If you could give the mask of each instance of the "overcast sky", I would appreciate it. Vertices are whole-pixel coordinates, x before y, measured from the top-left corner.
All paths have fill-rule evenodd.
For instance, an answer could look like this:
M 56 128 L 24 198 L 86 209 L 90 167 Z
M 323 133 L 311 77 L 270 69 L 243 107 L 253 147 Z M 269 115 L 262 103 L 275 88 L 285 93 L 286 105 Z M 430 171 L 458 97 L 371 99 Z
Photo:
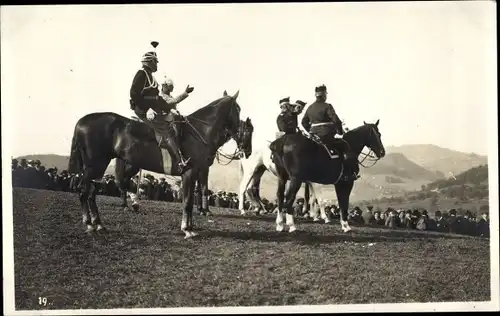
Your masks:
M 163 5 L 100 6 L 30 6 L 1 8 L 1 66 L 2 130 L 7 127 L 12 146 L 10 155 L 17 156 L 32 153 L 68 154 L 74 125 L 80 117 L 90 112 L 111 111 L 127 116 L 134 115 L 129 108 L 129 91 L 133 76 L 140 67 L 141 55 L 150 49 L 150 40 L 159 41 L 158 53 L 160 61 L 157 79 L 167 74 L 176 84 L 174 94 L 179 93 L 189 84 L 195 87 L 194 93 L 178 107 L 182 113 L 188 114 L 220 97 L 226 88 L 230 94 L 240 90 L 239 104 L 243 107 L 243 115 L 251 117 L 255 125 L 254 144 L 274 137 L 280 98 L 287 96 L 313 103 L 315 86 L 325 84 L 329 91 L 329 101 L 350 128 L 379 119 L 384 145 L 432 144 L 457 150 L 488 154 L 487 136 L 496 106 L 496 48 L 495 3 L 488 1 L 470 2 L 440 2 L 281 4 Z

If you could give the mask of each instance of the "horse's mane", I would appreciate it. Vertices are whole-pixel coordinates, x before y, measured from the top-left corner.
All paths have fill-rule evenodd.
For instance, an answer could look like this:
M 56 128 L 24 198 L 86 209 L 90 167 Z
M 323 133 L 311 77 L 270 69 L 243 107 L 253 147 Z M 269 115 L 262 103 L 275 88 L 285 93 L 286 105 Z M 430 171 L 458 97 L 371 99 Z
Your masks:
M 207 105 L 203 107 L 188 115 L 188 117 L 195 117 L 204 116 L 208 115 L 204 112 L 211 110 L 218 105 L 225 99 L 232 98 L 229 96 L 224 96 L 220 98 L 213 101 Z
M 357 132 L 366 126 L 371 125 L 369 124 L 364 124 L 362 125 L 361 125 L 353 129 L 350 129 L 350 130 L 345 133 L 347 134 Z

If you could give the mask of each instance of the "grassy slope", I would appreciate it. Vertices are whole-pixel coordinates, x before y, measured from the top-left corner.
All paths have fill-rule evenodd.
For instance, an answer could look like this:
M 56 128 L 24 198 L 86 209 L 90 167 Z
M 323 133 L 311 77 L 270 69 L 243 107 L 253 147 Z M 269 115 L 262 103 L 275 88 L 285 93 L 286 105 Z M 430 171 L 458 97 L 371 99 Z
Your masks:
M 275 233 L 274 217 L 241 217 L 233 211 L 213 209 L 216 216 L 209 219 L 196 217 L 195 224 L 202 229 L 199 239 L 185 241 L 180 229 L 181 205 L 161 202 L 143 202 L 143 214 L 120 211 L 118 198 L 99 196 L 98 203 L 109 232 L 92 236 L 84 234 L 76 194 L 24 189 L 13 189 L 16 309 L 57 309 L 201 306 L 363 303 L 490 300 L 489 240 L 471 237 L 379 228 L 356 227 L 354 232 L 346 234 L 340 232 L 338 223 L 331 225 L 300 221 L 298 227 L 302 232 L 294 236 Z M 36 301 L 39 296 L 47 296 L 51 305 L 41 308 Z

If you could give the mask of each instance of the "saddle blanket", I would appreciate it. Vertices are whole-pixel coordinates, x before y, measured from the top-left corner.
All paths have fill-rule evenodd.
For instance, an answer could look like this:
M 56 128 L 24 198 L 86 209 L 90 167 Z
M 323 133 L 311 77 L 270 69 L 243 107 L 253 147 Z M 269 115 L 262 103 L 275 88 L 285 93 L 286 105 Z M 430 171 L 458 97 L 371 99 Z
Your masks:
M 171 155 L 168 150 L 160 147 L 159 149 L 160 149 L 162 157 L 162 163 L 165 174 L 175 176 L 177 172 L 176 173 L 177 168 L 176 167 L 174 171 L 172 160 L 172 159 Z
M 160 149 L 162 158 L 162 164 L 165 174 L 170 175 L 176 176 L 177 174 L 172 173 L 177 171 L 175 170 L 178 168 L 173 168 L 172 154 L 171 154 L 169 150 L 164 148 L 160 146 L 163 140 L 163 136 L 156 132 L 155 133 L 155 134 L 159 149 Z
M 158 146 L 161 152 L 162 160 L 162 164 L 165 174 L 174 176 L 178 175 L 177 168 L 173 168 L 172 155 L 169 150 L 164 148 L 160 147 L 160 145 L 163 140 L 163 136 L 159 132 L 153 128 L 153 129 Z M 140 125 L 135 126 L 133 124 L 129 127 L 137 134 L 140 132 L 147 134 L 147 130 Z M 138 117 L 132 117 L 132 119 L 141 123 L 149 125 Z

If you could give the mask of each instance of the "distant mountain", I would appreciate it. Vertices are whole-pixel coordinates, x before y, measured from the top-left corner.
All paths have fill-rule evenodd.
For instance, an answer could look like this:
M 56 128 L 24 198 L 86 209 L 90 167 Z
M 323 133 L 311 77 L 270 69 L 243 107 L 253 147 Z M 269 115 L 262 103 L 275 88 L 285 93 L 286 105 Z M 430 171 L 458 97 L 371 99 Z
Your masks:
M 426 169 L 440 174 L 444 177 L 448 177 L 451 173 L 455 175 L 476 166 L 487 164 L 487 157 L 471 153 L 466 153 L 444 148 L 430 144 L 423 144 L 419 145 L 388 146 L 386 149 L 387 153 L 399 153 L 404 155 L 410 160 Z
M 20 161 L 23 158 L 27 160 L 40 160 L 41 164 L 45 166 L 47 168 L 45 169 L 56 167 L 59 171 L 66 170 L 67 170 L 69 161 L 69 156 L 60 155 L 52 154 L 40 154 L 36 155 L 28 155 L 17 157 L 16 159 Z
M 367 174 L 376 175 L 380 175 L 395 176 L 401 178 L 416 180 L 425 180 L 432 181 L 439 178 L 435 172 L 430 171 L 411 161 L 404 155 L 400 153 L 388 153 L 384 158 L 379 161 L 372 167 L 363 169 Z

